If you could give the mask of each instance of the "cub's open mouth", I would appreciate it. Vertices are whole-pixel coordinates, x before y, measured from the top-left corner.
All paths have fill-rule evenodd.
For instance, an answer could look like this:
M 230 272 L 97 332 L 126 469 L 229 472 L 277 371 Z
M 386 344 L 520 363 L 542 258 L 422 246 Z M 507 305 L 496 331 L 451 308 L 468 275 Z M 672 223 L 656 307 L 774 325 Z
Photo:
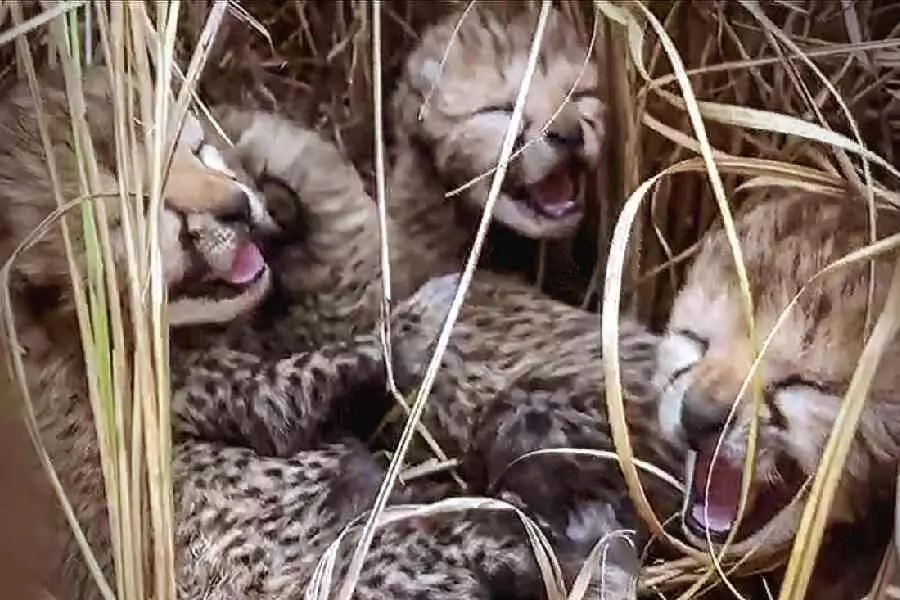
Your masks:
M 576 215 L 580 216 L 582 209 L 578 200 L 582 170 L 574 161 L 568 161 L 557 166 L 539 181 L 528 185 L 518 185 L 510 188 L 506 193 L 524 214 L 532 219 L 561 220 Z
M 173 296 L 177 298 L 201 298 L 220 300 L 242 294 L 259 282 L 268 270 L 268 266 L 258 245 L 251 241 L 244 241 L 234 252 L 228 265 L 220 265 L 218 269 L 210 265 L 203 265 L 197 268 L 202 271 L 202 275 L 186 277 L 184 282 L 174 290 Z
M 224 280 L 234 286 L 246 286 L 259 279 L 267 268 L 266 262 L 260 249 L 255 243 L 249 241 L 242 244 L 236 251 L 229 270 L 219 276 Z
M 259 247 L 253 241 L 244 241 L 233 251 L 228 259 L 220 261 L 218 268 L 209 264 L 201 265 L 202 273 L 189 274 L 182 283 L 171 290 L 169 306 L 169 323 L 173 326 L 197 324 L 226 323 L 254 310 L 268 294 L 272 280 L 271 271 Z
M 722 457 L 722 452 L 713 463 L 716 440 L 712 441 L 699 451 L 689 453 L 685 467 L 687 486 L 681 520 L 689 533 L 703 540 L 708 536 L 715 543 L 724 542 L 737 520 L 741 494 L 743 460 L 737 461 Z M 795 462 L 786 458 L 777 460 L 777 469 L 780 476 L 776 481 L 752 481 L 749 487 L 745 511 L 734 541 L 738 542 L 755 534 L 786 508 L 800 489 L 805 478 Z

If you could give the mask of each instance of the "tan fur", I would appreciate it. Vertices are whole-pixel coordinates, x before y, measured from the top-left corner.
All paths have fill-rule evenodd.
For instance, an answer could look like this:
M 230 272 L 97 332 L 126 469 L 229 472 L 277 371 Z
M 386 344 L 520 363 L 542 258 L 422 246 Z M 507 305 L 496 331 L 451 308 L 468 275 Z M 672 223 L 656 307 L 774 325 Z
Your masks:
M 541 447 L 570 445 L 610 449 L 604 412 L 596 410 L 595 391 L 603 384 L 597 317 L 552 301 L 517 283 L 487 275 L 480 276 L 462 317 L 424 420 L 451 456 L 469 453 L 470 468 L 496 475 L 504 460 Z M 448 42 L 456 20 L 447 19 L 428 31 L 409 61 L 394 97 L 395 152 L 389 194 L 394 298 L 403 299 L 432 275 L 458 270 L 471 229 L 466 223 L 483 203 L 487 185 L 483 182 L 458 198 L 444 198 L 445 192 L 494 165 L 507 118 L 501 110 L 481 111 L 513 102 L 529 49 L 534 22 L 523 16 L 509 23 L 486 8 L 471 12 L 451 48 L 439 82 L 431 78 Z M 555 166 L 578 155 L 589 164 L 597 159 L 602 135 L 602 106 L 597 97 L 595 65 L 585 61 L 586 47 L 560 13 L 554 12 L 545 40 L 542 61 L 526 109 L 528 125 L 522 139 L 534 142 L 510 169 L 508 191 L 518 183 L 533 183 Z M 328 404 L 311 407 L 292 398 L 288 381 L 270 382 L 268 377 L 206 390 L 199 381 L 194 384 L 182 418 L 193 433 L 221 425 L 191 416 L 194 404 L 201 414 L 222 414 L 236 400 L 241 434 L 266 452 L 288 452 L 309 442 L 306 436 L 320 428 Z M 583 490 L 521 492 L 521 486 L 547 474 L 546 461 L 540 467 L 514 473 L 500 491 L 522 496 L 524 505 L 540 514 L 563 539 L 572 531 L 572 539 L 561 546 L 583 559 L 588 545 L 609 529 L 604 510 L 594 511 L 584 507 L 595 501 L 605 506 L 616 497 L 615 471 L 607 464 L 579 461 L 555 466 L 577 470 L 598 469 Z M 640 429 L 638 445 L 658 463 L 675 454 L 640 427 L 656 423 L 645 386 L 655 338 L 637 326 L 625 336 L 628 384 L 636 399 L 631 408 Z M 395 363 L 404 384 L 414 385 L 434 339 L 414 332 L 436 313 L 410 311 L 411 331 L 395 321 Z M 334 177 L 328 194 L 306 194 L 301 185 L 293 186 L 301 204 L 327 216 L 309 232 L 326 237 L 360 197 L 354 182 L 345 188 L 337 183 L 356 178 Z M 540 138 L 539 133 L 575 83 L 582 66 L 585 70 L 575 92 L 591 92 L 565 105 L 550 130 L 564 136 L 577 129 L 584 137 L 584 146 L 574 153 Z M 576 219 L 505 223 L 531 238 L 569 235 L 580 218 Z M 264 148 L 283 135 L 260 120 L 246 115 L 238 146 Z M 274 327 L 294 335 L 293 351 L 313 341 L 330 324 L 319 322 L 317 309 L 301 327 Z M 376 237 L 367 235 L 355 255 L 368 273 L 378 274 Z M 535 415 L 547 428 L 507 433 L 522 414 Z M 431 83 L 437 83 L 422 120 L 417 114 Z M 507 196 L 495 215 L 502 223 L 505 210 L 520 211 Z M 359 206 L 371 228 L 375 226 L 374 205 Z M 284 273 L 306 273 L 304 262 L 286 263 Z M 377 288 L 377 278 L 362 276 L 359 285 Z M 508 392 L 515 401 L 524 392 L 525 402 L 493 399 Z M 265 399 L 238 400 L 261 390 Z M 572 385 L 580 391 L 568 400 L 564 391 Z M 449 284 L 433 280 L 426 284 L 448 289 Z M 329 160 L 328 171 L 344 171 Z M 304 172 L 310 165 L 297 163 L 296 172 Z M 265 173 L 258 164 L 247 170 Z M 321 306 L 327 316 L 335 308 Z M 439 326 L 429 321 L 426 330 Z
M 394 146 L 389 186 L 389 210 L 393 223 L 391 245 L 394 290 L 401 299 L 431 276 L 458 271 L 476 220 L 485 204 L 491 176 L 484 177 L 456 197 L 445 197 L 451 190 L 492 169 L 497 162 L 502 141 L 524 72 L 536 24 L 535 13 L 521 12 L 509 19 L 490 7 L 475 6 L 455 29 L 463 13 L 457 12 L 428 29 L 406 63 L 392 99 Z M 603 137 L 603 106 L 600 100 L 595 62 L 585 60 L 588 46 L 562 12 L 554 9 L 544 35 L 540 59 L 526 102 L 522 131 L 516 149 L 527 143 L 527 148 L 511 163 L 500 199 L 493 210 L 495 221 L 530 239 L 564 238 L 574 233 L 584 213 L 580 206 L 568 215 L 550 219 L 523 207 L 522 191 L 545 177 L 552 170 L 571 161 L 583 165 L 575 170 L 581 173 L 598 161 Z
M 867 336 L 865 327 L 869 269 L 863 262 L 834 273 L 807 288 L 774 338 L 760 366 L 765 387 L 755 479 L 748 513 L 752 525 L 741 530 L 739 547 L 748 548 L 761 541 L 765 550 L 794 537 L 802 504 L 798 503 L 763 523 L 753 516 L 754 501 L 772 493 L 783 479 L 792 494 L 799 484 L 789 471 L 799 466 L 800 480 L 814 473 Z M 706 447 L 716 440 L 753 360 L 735 269 L 723 231 L 712 232 L 704 242 L 675 301 L 666 336 L 661 345 L 655 380 L 662 394 L 660 420 L 663 431 L 672 439 L 686 438 L 696 447 Z M 759 340 L 765 339 L 790 300 L 814 275 L 830 263 L 868 243 L 867 213 L 861 200 L 849 197 L 836 200 L 796 191 L 754 207 L 738 218 L 738 232 L 753 295 L 754 314 Z M 829 521 L 857 523 L 871 510 L 874 502 L 891 488 L 900 447 L 899 406 L 900 374 L 893 366 L 900 358 L 900 341 L 891 343 L 876 374 Z M 741 464 L 746 448 L 746 439 L 753 408 L 746 392 L 722 444 L 721 457 L 729 464 Z M 876 260 L 872 320 L 880 313 L 891 275 L 893 254 Z M 879 211 L 879 237 L 900 231 L 900 221 L 895 213 Z
M 534 19 L 518 10 L 511 19 L 490 8 L 476 7 L 467 15 L 457 35 L 452 33 L 461 13 L 456 13 L 429 28 L 409 58 L 393 93 L 391 117 L 394 135 L 388 195 L 388 218 L 393 300 L 403 300 L 432 276 L 458 271 L 487 191 L 487 179 L 455 198 L 444 198 L 448 190 L 493 167 L 508 118 L 501 109 L 514 101 L 532 38 Z M 305 347 L 368 329 L 378 316 L 381 291 L 379 238 L 375 203 L 365 192 L 359 176 L 341 155 L 316 135 L 280 118 L 257 112 L 222 107 L 216 111 L 223 126 L 236 143 L 235 156 L 255 179 L 263 181 L 276 171 L 288 187 L 303 194 L 287 201 L 302 213 L 304 244 L 287 247 L 281 255 L 284 268 L 274 268 L 290 305 L 290 320 L 252 339 L 270 345 Z M 527 102 L 522 140 L 531 144 L 511 165 L 507 188 L 534 182 L 554 167 L 572 161 L 587 167 L 597 164 L 602 144 L 604 108 L 600 100 L 595 62 L 586 60 L 587 45 L 564 15 L 554 9 L 544 38 L 540 63 Z M 528 237 L 545 238 L 570 235 L 581 220 L 581 210 L 563 219 L 504 220 L 505 209 L 524 215 L 508 196 L 497 206 L 496 219 Z M 539 135 L 546 124 L 551 135 L 582 134 L 582 147 L 566 148 Z M 453 41 L 437 79 L 436 70 L 452 37 Z M 268 199 L 282 194 L 278 189 L 266 190 Z M 268 156 L 267 163 L 249 156 Z M 418 118 L 426 96 L 425 112 Z
M 423 419 L 451 455 L 463 455 L 472 493 L 498 496 L 522 508 L 543 525 L 561 559 L 564 574 L 571 582 L 594 543 L 607 533 L 640 525 L 627 508 L 617 467 L 605 461 L 564 457 L 559 460 L 533 459 L 504 474 L 505 464 L 529 450 L 567 446 L 610 449 L 609 432 L 595 393 L 602 383 L 594 316 L 536 296 L 522 285 L 496 286 L 496 279 L 476 284 L 478 303 L 464 314 L 458 335 L 452 344 Z M 222 347 L 176 356 L 173 375 L 176 439 L 237 440 L 263 456 L 284 457 L 286 465 L 316 453 L 310 450 L 363 414 L 378 410 L 386 375 L 379 336 L 373 331 L 353 339 L 273 358 Z M 475 590 L 529 589 L 521 598 L 544 597 L 532 583 L 537 576 L 520 532 L 516 536 L 502 520 L 469 514 L 451 517 L 458 525 L 453 538 L 431 537 L 432 519 L 401 540 L 384 541 L 367 573 L 376 592 L 390 598 L 393 589 L 375 584 L 382 576 L 394 577 L 427 558 L 427 572 L 442 579 L 457 579 L 481 572 L 484 579 L 467 597 L 480 598 Z M 454 275 L 432 279 L 393 311 L 391 319 L 396 374 L 404 386 L 418 379 L 420 367 L 436 337 L 457 283 Z M 634 424 L 636 454 L 663 465 L 677 454 L 655 435 L 653 397 L 647 394 L 656 338 L 640 328 L 630 328 L 623 338 L 623 374 Z M 308 507 L 293 520 L 284 540 L 268 543 L 273 554 L 313 551 L 341 528 L 333 519 L 314 525 L 299 520 L 343 510 L 352 497 L 327 502 L 306 500 L 327 495 L 332 476 L 340 488 L 349 486 L 351 477 L 333 475 L 289 482 L 284 511 L 301 501 Z M 626 597 L 638 567 L 638 554 L 625 544 L 614 543 L 601 577 L 599 569 L 592 585 L 607 585 L 612 597 Z M 258 536 L 251 527 L 234 529 L 211 518 L 188 521 L 190 535 L 230 536 L 235 556 L 256 551 Z M 505 575 L 477 558 L 482 547 L 503 542 L 508 563 Z M 410 497 L 418 501 L 444 499 L 451 489 L 431 480 L 415 487 Z M 430 591 L 432 598 L 456 597 L 426 577 L 410 580 L 409 593 Z M 270 523 L 275 532 L 283 521 L 282 506 L 258 513 L 254 503 L 250 508 L 254 525 Z M 664 513 L 675 505 L 670 494 L 652 494 Z M 483 336 L 493 344 L 511 332 L 512 342 L 495 350 L 479 340 Z M 225 559 L 240 579 L 249 575 L 229 555 Z M 310 569 L 291 559 L 299 580 L 305 581 Z M 374 495 L 369 477 L 351 480 Z M 459 565 L 452 556 L 476 557 L 474 564 Z M 226 479 L 238 494 L 248 493 L 241 482 Z M 557 349 L 549 359 L 537 363 L 546 347 Z M 423 548 L 436 546 L 444 555 L 423 554 Z M 279 579 L 273 575 L 259 578 L 270 585 Z M 535 314 L 547 314 L 541 323 L 529 318 Z M 650 489 L 660 490 L 653 480 L 647 482 Z M 271 481 L 264 488 L 282 489 Z
M 349 353 L 340 343 L 273 359 L 216 346 L 193 352 L 173 348 L 173 396 L 176 581 L 179 598 L 215 600 L 276 600 L 301 596 L 324 549 L 372 504 L 383 474 L 366 449 L 346 436 L 326 437 L 322 419 L 350 385 L 385 374 L 376 337 L 368 335 L 361 351 Z M 71 303 L 57 303 L 68 284 L 63 266 L 52 264 L 53 254 L 31 252 L 15 272 L 19 326 L 27 355 L 29 385 L 37 406 L 42 433 L 67 495 L 108 580 L 115 581 L 96 438 L 84 383 L 83 363 Z M 410 520 L 388 525 L 377 534 L 354 596 L 357 600 L 478 599 L 496 596 L 526 600 L 541 598 L 539 575 L 524 533 L 512 513 L 485 513 Z M 335 160 L 336 150 L 311 135 L 299 135 L 300 152 L 291 152 L 292 135 L 306 132 L 260 119 L 236 150 L 249 165 L 266 166 L 260 172 L 281 180 L 294 196 L 329 183 L 329 178 L 303 170 L 303 159 L 316 166 Z M 192 273 L 181 260 L 188 251 L 217 262 L 233 248 L 234 237 L 214 227 L 220 220 L 197 207 L 220 204 L 192 202 L 192 211 L 179 217 L 173 210 L 163 235 L 163 253 L 170 284 L 190 288 Z M 23 179 L 20 159 L 39 164 L 34 147 L 0 147 L 2 173 L 18 177 L 14 192 L 1 197 L 14 205 L 2 221 L 2 244 L 12 247 L 53 204 L 33 186 L 42 179 Z M 295 240 L 298 248 L 311 252 L 291 255 L 296 271 L 314 276 L 292 282 L 312 298 L 328 298 L 338 263 L 328 264 L 331 250 L 340 255 L 341 245 L 319 227 Z M 60 546 L 45 560 L 62 573 L 54 596 L 63 600 L 94 600 L 100 596 L 70 535 L 61 526 Z M 401 314 L 426 315 L 432 303 L 427 290 L 400 307 Z M 2 111 L 3 132 L 16 131 L 31 112 Z M 355 536 L 351 534 L 340 550 L 336 580 L 346 571 Z M 255 134 L 280 131 L 285 148 L 262 145 Z M 181 223 L 185 223 L 198 247 L 181 248 Z M 365 197 L 350 179 L 347 200 L 357 201 Z M 347 225 L 365 237 L 366 227 L 351 218 Z M 217 251 L 199 249 L 219 237 Z M 256 222 L 252 205 L 240 217 Z M 93 132 L 99 141 L 109 141 L 103 128 Z M 312 217 L 333 205 L 311 206 Z M 44 246 L 52 252 L 60 240 L 52 237 Z M 415 500 L 415 493 L 398 495 L 397 500 Z M 187 299 L 213 303 L 213 296 Z M 204 225 L 215 234 L 205 241 Z M 227 229 L 236 228 L 233 215 Z M 186 132 L 188 142 L 197 132 Z M 23 141 L 11 135 L 1 139 Z
M 239 327 L 240 335 L 226 336 L 226 347 L 202 346 L 188 353 L 176 349 L 173 374 L 175 421 L 179 439 L 237 440 L 265 456 L 296 457 L 351 421 L 383 409 L 378 393 L 385 385 L 381 346 L 373 324 L 371 302 L 340 304 L 361 288 L 338 269 L 356 255 L 377 266 L 374 205 L 363 193 L 358 179 L 330 144 L 298 126 L 269 115 L 239 111 L 219 111 L 236 142 L 235 153 L 254 178 L 280 180 L 266 197 L 271 203 L 286 201 L 309 218 L 305 233 L 272 256 L 277 279 L 290 286 L 288 319 L 274 318 L 271 328 Z M 593 396 L 602 382 L 596 317 L 535 294 L 529 287 L 495 276 L 477 279 L 424 420 L 452 456 L 472 451 L 467 466 L 485 487 L 474 491 L 496 493 L 531 510 L 558 539 L 566 576 L 573 577 L 594 541 L 632 519 L 618 507 L 617 474 L 606 462 L 574 461 L 554 466 L 595 473 L 580 490 L 522 490 L 520 486 L 543 474 L 547 462 L 510 473 L 499 490 L 488 490 L 477 471 L 486 466 L 486 477 L 496 476 L 507 460 L 537 447 L 572 445 L 608 448 L 610 441 Z M 431 279 L 391 313 L 395 371 L 402 385 L 414 385 L 440 327 L 457 281 L 450 276 Z M 639 424 L 654 425 L 654 406 L 646 392 L 656 338 L 637 326 L 623 337 L 626 385 L 636 398 L 630 408 Z M 627 588 L 638 558 L 624 548 L 611 554 L 605 577 L 622 576 L 615 589 Z M 470 554 L 499 534 L 490 527 L 468 532 L 453 544 L 441 540 L 443 551 Z M 674 454 L 653 435 L 639 435 L 638 452 L 659 462 Z M 417 535 L 398 545 L 398 550 L 414 556 L 436 541 Z M 446 577 L 461 577 L 460 567 L 429 559 L 429 572 Z M 405 557 L 373 562 L 374 573 L 403 572 Z M 518 585 L 534 576 L 530 567 L 520 561 L 512 580 Z M 315 483 L 291 485 L 299 493 L 315 495 Z M 430 486 L 428 499 L 444 498 L 444 486 Z M 347 317 L 343 324 L 328 318 L 340 308 Z M 254 546 L 243 534 L 236 537 L 240 549 Z M 534 429 L 531 414 L 547 424 Z M 520 548 L 509 546 L 510 557 L 520 556 Z M 294 528 L 302 536 L 316 529 Z M 524 416 L 525 430 L 514 429 Z M 509 389 L 511 396 L 491 401 Z M 378 290 L 377 277 L 367 284 Z M 295 139 L 297 152 L 286 142 Z M 321 535 L 333 534 L 330 524 Z M 544 350 L 554 348 L 550 361 Z M 425 578 L 415 585 L 428 588 Z M 357 325 L 370 320 L 368 330 Z M 339 305 L 327 306 L 332 297 Z
M 283 221 L 297 223 L 271 258 L 279 290 L 285 297 L 287 314 L 274 328 L 255 323 L 256 340 L 268 346 L 296 350 L 350 337 L 373 326 L 379 314 L 381 291 L 380 280 L 379 237 L 375 202 L 366 193 L 358 173 L 333 145 L 314 132 L 290 121 L 267 113 L 240 110 L 232 107 L 218 107 L 215 112 L 218 121 L 235 145 L 230 153 L 253 178 L 265 194 L 269 208 Z
M 99 552 L 101 566 L 109 567 L 110 557 L 103 488 L 84 374 L 64 247 L 59 229 L 53 226 L 34 248 L 22 254 L 12 269 L 13 307 L 25 357 L 29 385 L 49 452 L 91 545 Z M 239 245 L 253 235 L 252 229 L 269 230 L 273 222 L 242 219 L 225 223 L 220 217 L 232 217 L 236 209 L 246 207 L 247 217 L 263 208 L 252 190 L 229 175 L 206 168 L 207 173 L 188 186 L 206 198 L 186 193 L 181 202 L 190 212 L 180 212 L 168 204 L 161 215 L 161 251 L 167 283 L 174 288 L 197 276 L 198 269 L 210 268 L 216 274 L 215 260 L 224 263 L 226 270 Z M 4 259 L 56 206 L 37 125 L 36 108 L 26 84 L 22 83 L 9 90 L 0 107 L 0 202 L 5 207 L 0 216 L 0 254 Z M 68 200 L 80 195 L 67 106 L 60 75 L 47 74 L 39 80 L 63 196 Z M 91 69 L 83 80 L 89 129 L 98 154 L 100 190 L 115 193 L 117 184 L 113 172 L 113 130 L 105 69 Z M 172 311 L 174 320 L 202 322 L 220 321 L 255 307 L 268 290 L 269 275 L 265 272 L 256 281 L 218 303 L 207 297 L 173 294 Z M 78 553 L 66 535 L 67 550 L 48 562 L 62 567 L 62 556 L 68 557 L 62 577 L 66 593 L 78 598 L 89 584 Z M 121 260 L 123 249 L 117 199 L 107 203 L 116 260 Z M 201 162 L 188 151 L 176 154 L 175 165 L 181 177 L 202 173 Z M 75 249 L 82 248 L 80 218 L 69 218 Z M 194 312 L 193 303 L 202 303 L 207 309 Z M 203 205 L 216 211 L 204 212 Z M 117 272 L 124 275 L 124 263 Z M 188 127 L 199 128 L 192 120 Z
M 176 151 L 176 157 L 166 183 L 165 196 L 169 205 L 184 212 L 207 212 L 218 213 L 238 210 L 239 197 L 235 193 L 234 178 L 205 167 L 187 148 L 179 147 Z
M 177 286 L 187 275 L 208 267 L 227 269 L 238 247 L 248 239 L 247 225 L 263 233 L 272 233 L 277 227 L 266 213 L 259 196 L 234 173 L 207 168 L 193 152 L 195 143 L 184 135 L 172 166 L 176 175 L 172 187 L 180 199 L 174 204 L 167 203 L 160 217 L 161 248 L 166 279 L 170 286 Z M 0 256 L 8 256 L 23 237 L 57 206 L 52 184 L 48 175 L 33 100 L 26 84 L 21 83 L 10 90 L 4 100 L 4 112 L 0 126 L 4 139 L 0 154 L 0 195 L 8 207 L 0 219 Z M 83 81 L 87 118 L 99 164 L 99 192 L 112 195 L 116 192 L 113 124 L 110 107 L 112 101 L 104 68 L 89 70 Z M 53 73 L 43 78 L 42 95 L 63 196 L 67 201 L 82 196 L 72 144 L 67 102 L 61 75 Z M 57 283 L 69 274 L 60 232 L 54 227 L 17 266 L 16 271 L 23 278 L 15 284 L 31 288 Z M 197 298 L 175 296 L 170 319 L 179 323 L 190 320 L 222 322 L 257 304 L 268 290 L 269 274 L 264 274 L 258 282 L 231 298 L 231 303 L 204 303 L 206 310 L 203 314 L 191 307 Z M 253 222 L 237 227 L 222 223 L 218 217 L 232 217 L 244 207 Z M 113 231 L 118 228 L 120 220 L 118 197 L 105 202 Z M 79 219 L 74 214 L 68 218 L 75 248 L 83 247 Z M 184 229 L 194 241 L 194 248 L 184 247 L 181 238 Z M 186 129 L 198 131 L 199 127 L 190 117 Z M 124 250 L 120 242 L 113 245 L 121 260 Z M 68 308 L 72 300 L 62 297 L 58 305 Z M 58 292 L 68 294 L 64 285 Z M 186 314 L 182 317 L 182 301 Z

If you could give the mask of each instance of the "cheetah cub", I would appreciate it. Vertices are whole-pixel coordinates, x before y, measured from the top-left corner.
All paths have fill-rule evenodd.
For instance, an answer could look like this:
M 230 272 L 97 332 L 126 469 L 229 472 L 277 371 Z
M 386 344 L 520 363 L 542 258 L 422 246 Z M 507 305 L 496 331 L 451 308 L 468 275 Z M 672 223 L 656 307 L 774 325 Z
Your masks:
M 379 315 L 381 293 L 377 207 L 369 196 L 357 171 L 335 146 L 311 130 L 273 113 L 220 105 L 212 111 L 221 128 L 234 144 L 224 153 L 250 175 L 284 232 L 267 245 L 267 258 L 272 268 L 272 290 L 263 306 L 250 318 L 221 327 L 209 327 L 178 336 L 177 343 L 183 348 L 222 345 L 255 353 L 286 354 L 349 338 L 373 327 Z M 211 126 L 207 134 L 225 148 L 227 144 Z
M 535 12 L 520 11 L 509 19 L 495 8 L 477 6 L 466 13 L 457 12 L 428 29 L 407 60 L 391 100 L 394 143 L 389 189 L 389 213 L 393 223 L 391 248 L 395 294 L 402 299 L 430 277 L 459 271 L 485 202 L 494 168 L 523 76 L 537 22 Z M 526 102 L 523 123 L 502 192 L 494 208 L 494 222 L 523 237 L 537 240 L 565 238 L 573 235 L 584 214 L 579 192 L 582 176 L 598 162 L 602 147 L 604 107 L 598 96 L 596 65 L 588 54 L 588 45 L 562 11 L 553 9 L 543 38 L 538 66 Z M 451 197 L 446 194 L 476 178 L 476 182 Z
M 725 424 L 753 359 L 736 272 L 724 233 L 718 230 L 706 238 L 676 298 L 659 352 L 654 381 L 660 392 L 659 426 L 669 440 L 688 444 L 694 455 L 693 468 L 686 468 L 688 491 L 683 519 L 685 534 L 704 548 L 707 529 L 713 542 L 721 542 L 735 525 L 749 428 L 754 410 L 749 391 L 742 394 L 732 423 Z M 755 471 L 744 516 L 737 532 L 735 550 L 769 549 L 794 538 L 804 503 L 790 501 L 814 473 L 867 336 L 865 328 L 869 279 L 868 263 L 857 263 L 811 283 L 774 337 L 760 364 L 764 384 Z M 833 199 L 801 192 L 754 206 L 737 218 L 737 227 L 751 288 L 758 339 L 764 340 L 794 295 L 821 269 L 850 252 L 868 244 L 867 208 L 854 198 Z M 880 362 L 829 518 L 831 527 L 861 525 L 892 489 L 900 441 L 900 375 L 894 365 L 900 360 L 900 341 L 894 340 Z M 873 319 L 880 313 L 891 277 L 893 254 L 875 259 Z M 898 214 L 883 210 L 878 213 L 878 237 L 900 232 Z M 715 461 L 713 453 L 721 436 L 721 449 Z
M 355 376 L 364 376 L 367 368 L 383 373 L 377 354 L 341 363 L 325 354 L 274 361 L 213 347 L 197 353 L 193 362 L 179 357 L 173 363 L 173 471 L 176 565 L 178 599 L 251 600 L 301 597 L 322 554 L 344 528 L 371 506 L 384 474 L 366 448 L 346 435 L 295 437 L 297 444 L 281 457 L 253 448 L 260 428 L 247 429 L 253 415 L 241 401 L 258 411 L 282 401 L 286 409 L 319 406 Z M 225 323 L 253 312 L 271 292 L 273 263 L 266 258 L 268 243 L 280 229 L 248 174 L 229 162 L 213 139 L 204 137 L 201 125 L 189 117 L 179 138 L 160 216 L 162 264 L 168 286 L 170 319 L 176 328 Z M 52 228 L 36 248 L 24 253 L 11 269 L 11 294 L 29 385 L 44 442 L 78 520 L 108 582 L 116 579 L 100 461 L 62 236 Z M 375 600 L 427 598 L 438 600 L 499 597 L 531 599 L 540 588 L 539 573 L 521 528 L 505 514 L 394 523 L 378 533 L 353 598 Z M 19 83 L 3 97 L 0 112 L 0 196 L 0 258 L 6 258 L 57 206 L 46 172 L 34 105 L 28 86 Z M 58 544 L 45 559 L 55 571 L 48 585 L 52 596 L 69 600 L 95 600 L 103 597 L 66 525 L 60 519 Z M 87 122 L 99 156 L 100 180 L 115 190 L 110 88 L 103 66 L 86 71 L 84 83 Z M 40 81 L 63 191 L 70 198 L 78 195 L 67 103 L 60 76 L 45 72 Z M 216 384 L 231 386 L 233 396 L 219 396 L 223 404 L 195 402 L 186 410 L 194 380 L 202 393 L 216 392 Z M 303 426 L 303 410 L 279 430 L 284 436 Z M 111 204 L 111 237 L 121 241 L 120 218 Z M 353 536 L 338 555 L 338 570 L 345 570 Z
M 244 173 L 227 167 L 217 149 L 205 140 L 200 124 L 189 116 L 179 137 L 165 191 L 165 204 L 160 215 L 160 250 L 165 281 L 169 289 L 169 320 L 173 326 L 227 322 L 258 307 L 271 289 L 271 271 L 260 248 L 279 228 Z M 59 229 L 51 228 L 30 251 L 23 253 L 11 268 L 11 298 L 25 364 L 27 379 L 44 442 L 67 495 L 102 568 L 110 577 L 112 564 L 104 488 L 64 243 Z M 5 259 L 57 206 L 53 187 L 47 174 L 34 101 L 27 85 L 19 82 L 4 95 L 0 112 L 0 244 L 0 258 Z M 98 181 L 103 189 L 113 194 L 119 185 L 115 175 L 114 134 L 111 93 L 106 68 L 98 67 L 87 70 L 82 81 L 85 98 L 85 114 L 98 157 Z M 59 72 L 44 72 L 39 81 L 62 192 L 67 199 L 80 195 L 64 81 Z M 47 559 L 58 568 L 66 598 L 94 598 L 98 594 L 73 538 L 66 532 L 60 538 L 59 554 Z M 112 246 L 122 250 L 122 218 L 118 202 L 108 204 Z M 73 248 L 83 248 L 80 228 L 73 227 Z M 78 254 L 75 260 L 84 265 L 85 256 Z M 114 259 L 125 259 L 120 250 Z

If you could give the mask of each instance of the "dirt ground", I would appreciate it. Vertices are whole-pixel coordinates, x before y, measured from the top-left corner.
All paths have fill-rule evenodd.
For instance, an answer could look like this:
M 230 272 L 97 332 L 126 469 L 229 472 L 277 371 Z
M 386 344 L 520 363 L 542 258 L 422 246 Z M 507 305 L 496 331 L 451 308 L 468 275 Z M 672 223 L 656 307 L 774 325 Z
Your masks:
M 56 508 L 53 496 L 40 470 L 33 450 L 18 416 L 12 407 L 6 404 L 0 408 L 0 590 L 0 597 L 12 600 L 39 598 L 38 587 L 45 579 L 47 575 L 43 558 L 51 549 L 51 517 Z

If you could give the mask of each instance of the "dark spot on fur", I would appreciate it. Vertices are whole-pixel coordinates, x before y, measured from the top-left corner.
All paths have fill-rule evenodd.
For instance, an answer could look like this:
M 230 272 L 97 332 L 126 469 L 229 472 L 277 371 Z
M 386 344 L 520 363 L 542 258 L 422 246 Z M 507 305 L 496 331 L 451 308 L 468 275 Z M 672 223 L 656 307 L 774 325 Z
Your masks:
M 535 412 L 530 412 L 525 415 L 525 427 L 530 435 L 542 437 L 546 435 L 549 432 L 553 425 L 551 417 L 546 414 Z
M 217 396 L 217 386 L 215 381 L 211 379 L 207 379 L 207 380 L 203 382 L 203 390 L 206 395 L 211 398 Z
M 385 575 L 380 571 L 376 571 L 371 574 L 368 578 L 368 582 L 372 587 L 376 589 L 380 589 L 384 585 L 385 579 Z
M 373 501 L 381 482 L 383 473 L 368 451 L 362 448 L 358 451 L 349 452 L 342 457 L 338 469 L 339 476 L 335 478 L 326 495 L 325 502 L 327 506 L 343 507 L 352 512 L 363 510 Z M 349 514 L 344 516 L 352 519 L 356 514 Z
M 271 467 L 263 469 L 263 475 L 268 478 L 280 479 L 283 478 L 284 474 L 282 469 L 278 467 Z

